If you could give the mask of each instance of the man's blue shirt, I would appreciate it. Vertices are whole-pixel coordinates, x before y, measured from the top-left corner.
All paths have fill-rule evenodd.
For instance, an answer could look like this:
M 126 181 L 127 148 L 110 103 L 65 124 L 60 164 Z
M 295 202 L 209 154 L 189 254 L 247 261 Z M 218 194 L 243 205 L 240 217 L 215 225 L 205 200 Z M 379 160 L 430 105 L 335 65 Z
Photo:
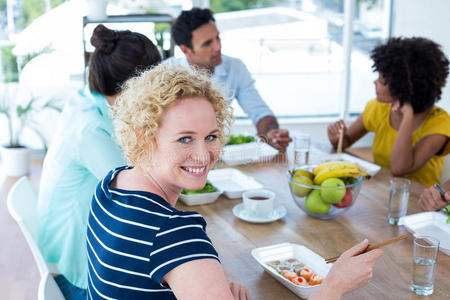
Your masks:
M 229 99 L 229 104 L 235 97 L 243 110 L 255 125 L 261 118 L 274 114 L 261 97 L 255 86 L 255 82 L 245 65 L 240 59 L 230 57 L 222 54 L 222 63 L 214 68 L 212 80 L 220 83 L 226 98 Z M 182 65 L 188 67 L 190 67 L 186 57 L 180 58 L 171 57 L 163 62 L 172 65 Z

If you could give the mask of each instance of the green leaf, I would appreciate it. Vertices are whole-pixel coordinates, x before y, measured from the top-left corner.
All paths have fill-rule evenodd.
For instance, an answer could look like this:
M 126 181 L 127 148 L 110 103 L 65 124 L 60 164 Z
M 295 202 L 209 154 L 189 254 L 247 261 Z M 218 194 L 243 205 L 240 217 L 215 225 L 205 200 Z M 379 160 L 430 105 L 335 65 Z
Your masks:
M 183 194 L 189 195 L 190 194 L 198 194 L 209 193 L 218 191 L 218 189 L 212 185 L 208 180 L 205 185 L 202 189 L 194 190 L 184 189 L 180 192 Z
M 247 136 L 240 134 L 238 135 L 230 135 L 229 138 L 228 143 L 227 141 L 226 145 L 231 145 L 248 143 L 253 142 L 256 140 L 254 136 L 248 135 L 250 136 Z
M 447 205 L 443 210 L 445 214 L 447 214 L 449 216 L 447 220 L 446 219 L 446 223 L 450 223 L 450 205 Z

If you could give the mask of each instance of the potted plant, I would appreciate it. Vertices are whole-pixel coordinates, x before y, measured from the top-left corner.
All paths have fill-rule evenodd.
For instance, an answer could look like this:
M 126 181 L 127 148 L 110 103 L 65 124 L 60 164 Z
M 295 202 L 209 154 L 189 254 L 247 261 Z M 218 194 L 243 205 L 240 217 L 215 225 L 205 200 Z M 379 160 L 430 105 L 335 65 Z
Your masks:
M 21 140 L 24 128 L 28 127 L 38 136 L 42 143 L 45 151 L 47 150 L 47 144 L 44 136 L 40 131 L 37 122 L 33 119 L 36 114 L 46 109 L 52 109 L 60 112 L 61 108 L 57 105 L 56 100 L 52 98 L 48 100 L 42 101 L 35 97 L 30 97 L 26 104 L 22 104 L 10 95 L 11 84 L 9 84 L 0 90 L 0 115 L 6 116 L 7 127 L 7 131 L 0 131 L 5 132 L 8 136 L 7 144 L 1 146 L 0 151 L 2 163 L 2 168 L 5 175 L 15 177 L 24 175 L 28 173 L 29 169 L 30 154 L 31 150 L 24 145 Z

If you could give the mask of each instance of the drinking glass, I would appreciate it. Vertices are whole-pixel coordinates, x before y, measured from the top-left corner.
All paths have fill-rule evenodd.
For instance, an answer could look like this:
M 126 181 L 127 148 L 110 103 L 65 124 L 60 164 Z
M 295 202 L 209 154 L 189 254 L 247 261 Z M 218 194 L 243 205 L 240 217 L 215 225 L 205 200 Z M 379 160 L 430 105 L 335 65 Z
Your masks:
M 388 222 L 393 225 L 398 225 L 400 217 L 405 216 L 407 212 L 408 203 L 409 197 L 409 189 L 411 181 L 405 178 L 392 178 L 390 181 L 390 193 L 388 207 Z
M 433 293 L 434 272 L 436 264 L 437 253 L 439 248 L 439 240 L 429 236 L 418 236 L 414 238 L 413 261 L 413 269 L 412 280 L 410 286 L 411 291 L 416 294 L 425 296 Z
M 294 168 L 302 166 L 308 164 L 309 158 L 310 145 L 310 141 L 311 139 L 309 134 L 300 133 L 296 133 L 295 135 L 294 133 Z

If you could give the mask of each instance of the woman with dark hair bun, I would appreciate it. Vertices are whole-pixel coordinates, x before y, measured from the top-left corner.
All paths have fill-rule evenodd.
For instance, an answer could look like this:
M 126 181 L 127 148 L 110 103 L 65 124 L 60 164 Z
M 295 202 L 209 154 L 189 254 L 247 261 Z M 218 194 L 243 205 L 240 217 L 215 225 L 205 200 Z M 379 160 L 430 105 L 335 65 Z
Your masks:
M 44 257 L 47 262 L 56 264 L 59 274 L 55 278 L 66 299 L 86 299 L 88 260 L 85 240 L 90 201 L 100 179 L 106 175 L 109 170 L 122 165 L 126 162 L 121 149 L 115 142 L 110 109 L 121 92 L 122 86 L 126 80 L 161 62 L 161 57 L 155 45 L 145 36 L 136 32 L 111 30 L 102 25 L 97 25 L 90 41 L 96 49 L 89 60 L 89 85 L 80 91 L 67 102 L 44 162 L 39 194 L 38 209 L 38 244 Z
M 441 98 L 441 90 L 445 85 L 447 76 L 449 72 L 449 62 L 439 45 L 428 39 L 417 37 L 411 38 L 390 38 L 386 44 L 378 46 L 372 51 L 373 69 L 378 72 L 379 76 L 375 81 L 376 99 L 370 101 L 363 112 L 351 126 L 347 129 L 342 120 L 328 126 L 328 136 L 332 145 L 336 148 L 338 143 L 340 130 L 344 130 L 343 148 L 348 147 L 370 131 L 376 132 L 372 147 L 375 163 L 390 169 L 393 176 L 403 176 L 419 182 L 428 187 L 439 183 L 444 163 L 444 158 L 450 151 L 450 117 L 447 112 L 434 104 Z

